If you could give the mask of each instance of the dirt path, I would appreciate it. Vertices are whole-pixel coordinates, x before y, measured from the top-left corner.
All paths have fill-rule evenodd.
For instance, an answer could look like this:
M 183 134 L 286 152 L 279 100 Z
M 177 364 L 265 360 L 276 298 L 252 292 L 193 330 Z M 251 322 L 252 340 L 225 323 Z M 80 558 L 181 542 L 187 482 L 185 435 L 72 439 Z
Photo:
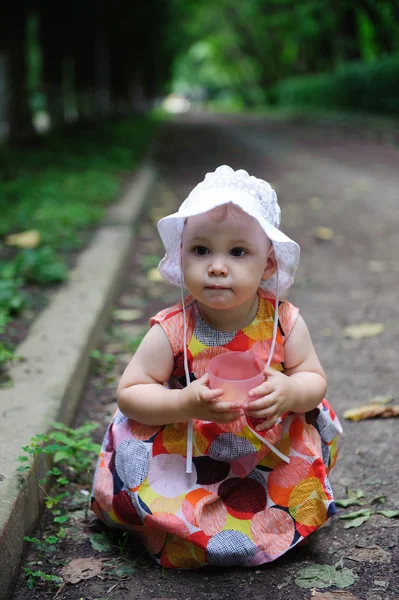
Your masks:
M 136 308 L 139 312 L 134 323 L 114 319 L 104 337 L 102 351 L 114 352 L 118 358 L 113 373 L 116 380 L 130 356 L 122 344 L 125 337 L 136 338 L 145 329 L 149 316 L 178 299 L 178 289 L 148 278 L 148 271 L 163 253 L 153 225 L 162 214 L 173 211 L 205 173 L 222 164 L 244 169 L 271 182 L 276 187 L 283 214 L 282 229 L 301 244 L 302 256 L 295 287 L 288 298 L 301 309 L 329 380 L 328 398 L 341 418 L 345 431 L 340 457 L 331 478 L 336 498 L 345 498 L 347 490 L 362 490 L 367 509 L 399 509 L 397 419 L 345 422 L 342 415 L 347 408 L 366 403 L 374 396 L 397 396 L 397 362 L 395 349 L 399 335 L 399 311 L 396 292 L 399 284 L 399 174 L 399 150 L 380 145 L 344 139 L 337 130 L 330 135 L 298 125 L 238 118 L 196 118 L 167 126 L 159 142 L 157 156 L 161 179 L 150 203 L 151 211 L 142 221 L 130 268 L 118 304 L 120 308 Z M 390 600 L 399 599 L 399 521 L 375 514 L 359 528 L 343 529 L 347 521 L 334 517 L 326 527 L 312 535 L 309 548 L 295 550 L 275 563 L 255 569 L 216 569 L 193 572 L 162 571 L 135 547 L 121 559 L 136 560 L 136 573 L 124 580 L 112 575 L 67 585 L 58 592 L 57 599 L 166 600 L 179 599 L 241 600 L 243 593 L 254 600 L 272 597 L 276 600 L 311 598 L 330 600 Z M 344 593 L 304 590 L 295 585 L 295 576 L 302 567 L 317 564 L 336 564 L 340 563 L 360 578 Z M 113 410 L 115 382 L 99 374 L 89 377 L 76 424 L 95 419 L 101 424 L 100 438 Z M 79 534 L 72 533 L 57 551 L 57 559 L 97 556 L 89 542 L 90 531 L 104 531 L 93 520 L 77 522 Z M 344 327 L 361 323 L 384 323 L 385 331 L 373 337 L 357 340 L 344 337 Z M 21 577 L 13 600 L 53 598 L 55 594 L 44 587 L 29 591 Z M 383 496 L 385 504 L 369 504 L 370 499 Z M 362 508 L 339 509 L 342 514 Z

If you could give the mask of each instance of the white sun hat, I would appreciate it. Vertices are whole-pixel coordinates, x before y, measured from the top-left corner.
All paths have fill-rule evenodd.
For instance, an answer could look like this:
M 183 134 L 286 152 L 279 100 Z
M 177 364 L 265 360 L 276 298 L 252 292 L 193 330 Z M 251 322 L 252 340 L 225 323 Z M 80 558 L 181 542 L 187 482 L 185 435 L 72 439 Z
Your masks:
M 273 244 L 278 270 L 270 279 L 260 281 L 260 288 L 269 290 L 274 294 L 283 293 L 292 285 L 299 260 L 300 250 L 299 245 L 279 230 L 281 212 L 277 199 L 277 195 L 269 183 L 250 175 L 243 169 L 235 171 L 226 164 L 217 168 L 215 172 L 207 173 L 204 180 L 197 185 L 181 205 L 178 211 L 161 219 L 158 223 L 158 230 L 165 248 L 165 255 L 159 264 L 159 270 L 164 279 L 175 285 L 181 286 L 184 282 L 181 266 L 181 244 L 185 220 L 190 217 L 207 212 L 217 207 L 230 203 L 239 207 L 250 216 L 255 218 Z

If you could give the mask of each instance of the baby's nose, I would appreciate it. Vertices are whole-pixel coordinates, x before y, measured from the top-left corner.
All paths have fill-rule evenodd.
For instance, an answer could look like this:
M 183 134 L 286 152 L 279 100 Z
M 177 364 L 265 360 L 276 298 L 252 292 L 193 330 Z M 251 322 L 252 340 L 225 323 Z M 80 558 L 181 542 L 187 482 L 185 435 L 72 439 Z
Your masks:
M 222 261 L 218 260 L 214 260 L 209 266 L 208 270 L 209 274 L 218 275 L 227 275 L 228 270 L 227 267 Z

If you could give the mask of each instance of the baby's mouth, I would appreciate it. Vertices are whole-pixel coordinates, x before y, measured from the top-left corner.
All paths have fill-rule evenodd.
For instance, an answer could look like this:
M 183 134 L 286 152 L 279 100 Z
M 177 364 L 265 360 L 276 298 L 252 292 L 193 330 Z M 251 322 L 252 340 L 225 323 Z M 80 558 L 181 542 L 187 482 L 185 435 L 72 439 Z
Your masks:
M 220 290 L 229 290 L 232 289 L 226 286 L 212 285 L 208 285 L 204 287 L 207 289 Z

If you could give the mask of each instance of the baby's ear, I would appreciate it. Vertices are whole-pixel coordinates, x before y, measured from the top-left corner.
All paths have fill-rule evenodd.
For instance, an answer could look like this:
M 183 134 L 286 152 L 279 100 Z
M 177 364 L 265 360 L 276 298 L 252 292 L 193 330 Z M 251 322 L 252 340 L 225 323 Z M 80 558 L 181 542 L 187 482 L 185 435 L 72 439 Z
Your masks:
M 266 280 L 270 279 L 277 269 L 277 263 L 274 251 L 274 249 L 272 248 L 267 258 L 267 262 L 261 279 Z

